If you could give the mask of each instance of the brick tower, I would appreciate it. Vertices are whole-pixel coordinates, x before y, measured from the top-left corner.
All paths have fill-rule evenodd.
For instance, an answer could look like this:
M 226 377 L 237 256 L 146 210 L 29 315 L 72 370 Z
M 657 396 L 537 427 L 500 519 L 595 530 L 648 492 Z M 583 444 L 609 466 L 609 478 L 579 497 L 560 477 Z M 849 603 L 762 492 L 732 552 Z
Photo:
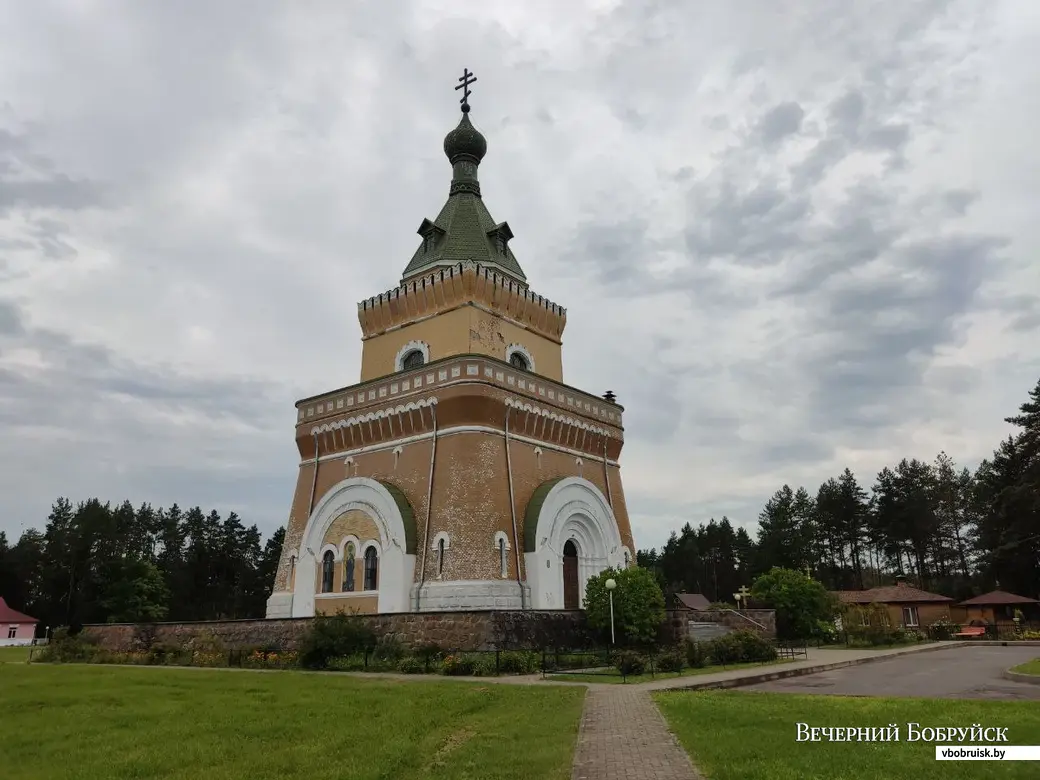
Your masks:
M 477 173 L 488 144 L 469 119 L 468 85 L 474 81 L 467 71 L 460 123 L 443 141 L 453 173 L 447 201 L 435 220 L 424 219 L 418 229 L 421 241 L 396 288 L 358 303 L 363 348 L 359 383 L 299 401 L 296 441 L 301 461 L 282 554 L 267 612 L 269 618 L 356 611 L 366 613 L 474 609 L 580 609 L 587 580 L 609 566 L 629 566 L 634 548 L 617 461 L 623 444 L 622 411 L 610 392 L 599 398 L 564 384 L 561 339 L 566 321 L 565 309 L 532 292 L 510 245 L 513 235 L 507 222 L 495 223 L 482 199 Z

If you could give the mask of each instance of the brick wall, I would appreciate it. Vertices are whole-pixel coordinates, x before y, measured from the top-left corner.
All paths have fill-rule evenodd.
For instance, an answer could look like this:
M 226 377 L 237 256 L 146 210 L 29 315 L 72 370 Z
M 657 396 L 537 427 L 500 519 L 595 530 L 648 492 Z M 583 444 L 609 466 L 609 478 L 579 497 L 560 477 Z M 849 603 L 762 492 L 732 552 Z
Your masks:
M 450 650 L 524 649 L 540 649 L 544 647 L 579 648 L 592 643 L 583 612 L 577 611 L 493 611 L 406 613 L 357 616 L 372 627 L 377 636 L 393 634 L 404 643 L 415 646 L 427 643 L 435 643 Z M 105 649 L 116 651 L 143 649 L 159 643 L 183 646 L 200 637 L 213 637 L 229 648 L 273 646 L 283 649 L 295 649 L 312 622 L 312 618 L 278 619 L 145 624 L 101 624 L 84 626 L 83 634 L 98 641 Z

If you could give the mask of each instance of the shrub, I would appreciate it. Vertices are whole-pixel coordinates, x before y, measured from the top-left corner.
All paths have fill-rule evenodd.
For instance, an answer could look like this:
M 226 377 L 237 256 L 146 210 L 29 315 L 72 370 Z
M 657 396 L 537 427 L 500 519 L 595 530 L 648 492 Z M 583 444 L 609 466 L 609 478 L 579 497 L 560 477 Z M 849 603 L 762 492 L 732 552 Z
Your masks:
M 375 644 L 375 636 L 368 626 L 352 615 L 337 614 L 332 616 L 317 616 L 300 643 L 300 662 L 305 668 L 316 669 L 327 668 L 332 659 L 362 654 Z
M 389 634 L 379 638 L 376 642 L 371 653 L 371 658 L 378 662 L 392 662 L 395 664 L 403 658 L 407 654 L 405 645 L 394 635 Z
M 81 634 L 70 634 L 67 629 L 62 628 L 55 631 L 49 643 L 40 655 L 39 660 L 43 662 L 64 663 L 85 663 L 96 662 L 99 654 L 99 649 L 95 640 L 86 638 Z
M 670 648 L 657 657 L 656 663 L 656 667 L 663 672 L 673 672 L 678 673 L 682 671 L 686 663 L 686 659 L 684 653 L 679 648 Z
M 747 630 L 735 631 L 730 635 L 740 648 L 740 662 L 767 662 L 776 660 L 778 656 L 775 646 L 767 639 L 755 632 Z
M 466 676 L 472 674 L 475 666 L 472 658 L 460 655 L 446 655 L 442 661 L 441 668 L 443 674 L 451 676 Z
M 938 640 L 949 640 L 959 630 L 959 626 L 951 623 L 947 618 L 943 617 L 929 625 L 929 633 L 932 638 Z
M 615 665 L 621 674 L 627 676 L 635 676 L 643 674 L 646 669 L 646 661 L 645 657 L 638 653 L 631 651 L 623 651 L 617 654 L 615 661 Z
M 703 644 L 691 639 L 686 641 L 686 661 L 690 668 L 702 668 L 707 664 L 708 658 L 708 654 Z
M 531 674 L 538 671 L 541 658 L 539 654 L 533 651 L 506 651 L 499 654 L 499 671 L 503 674 Z
M 192 660 L 192 651 L 182 646 L 169 643 L 160 643 L 151 645 L 146 654 L 148 665 L 176 665 L 183 666 L 190 665 Z
M 426 670 L 425 662 L 414 656 L 405 656 L 399 660 L 397 667 L 398 671 L 405 674 L 423 674 Z
M 740 640 L 733 633 L 709 639 L 707 651 L 712 663 L 720 665 L 730 665 L 738 663 L 742 660 L 743 648 Z
M 426 670 L 430 671 L 432 667 L 439 664 L 445 654 L 443 649 L 435 643 L 427 643 L 415 648 L 414 653 L 417 658 L 422 661 Z

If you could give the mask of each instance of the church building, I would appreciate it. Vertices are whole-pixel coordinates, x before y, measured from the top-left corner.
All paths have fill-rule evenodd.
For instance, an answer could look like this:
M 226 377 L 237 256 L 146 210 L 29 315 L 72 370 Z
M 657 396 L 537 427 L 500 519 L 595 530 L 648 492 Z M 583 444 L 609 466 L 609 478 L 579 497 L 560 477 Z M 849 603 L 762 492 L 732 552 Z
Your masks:
M 359 383 L 299 400 L 295 437 L 301 461 L 278 570 L 266 611 L 269 619 L 339 612 L 382 613 L 457 610 L 581 609 L 587 580 L 606 568 L 631 565 L 635 550 L 617 461 L 623 444 L 622 409 L 610 392 L 594 395 L 564 384 L 562 340 L 567 310 L 531 290 L 511 245 L 513 233 L 507 222 L 495 222 L 482 198 L 477 170 L 487 151 L 487 140 L 470 122 L 469 87 L 476 79 L 466 70 L 460 122 L 444 139 L 443 148 L 453 171 L 447 199 L 436 218 L 420 221 L 420 242 L 396 287 L 357 304 L 363 347 Z

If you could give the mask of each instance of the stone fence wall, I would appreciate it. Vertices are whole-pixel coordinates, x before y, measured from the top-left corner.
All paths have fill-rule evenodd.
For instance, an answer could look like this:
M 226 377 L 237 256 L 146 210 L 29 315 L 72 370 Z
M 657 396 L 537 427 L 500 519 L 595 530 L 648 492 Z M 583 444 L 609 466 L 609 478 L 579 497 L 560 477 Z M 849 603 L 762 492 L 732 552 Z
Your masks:
M 370 627 L 377 636 L 394 635 L 403 643 L 412 646 L 434 643 L 446 650 L 577 649 L 603 644 L 587 626 L 584 611 L 516 610 L 403 613 L 356 616 Z M 271 647 L 286 650 L 296 650 L 314 618 L 294 618 L 145 624 L 97 624 L 84 626 L 82 633 L 106 649 L 119 652 L 146 649 L 156 644 L 185 646 L 204 638 L 214 639 L 227 648 Z M 771 610 L 743 610 L 742 614 L 765 626 L 761 628 L 736 614 L 718 611 L 668 610 L 657 639 L 662 644 L 679 644 L 687 638 L 689 621 L 713 622 L 731 629 L 751 629 L 775 638 L 775 613 Z
M 594 639 L 586 625 L 584 613 L 580 611 L 455 611 L 370 615 L 359 615 L 358 619 L 368 624 L 377 636 L 392 634 L 405 644 L 413 646 L 434 643 L 447 650 L 538 649 L 550 647 L 577 648 L 593 645 Z M 98 624 L 83 626 L 83 635 L 96 641 L 105 649 L 122 652 L 149 648 L 157 643 L 184 646 L 204 638 L 213 638 L 228 648 L 272 647 L 284 650 L 296 650 L 314 618 L 274 619 L 141 624 Z

